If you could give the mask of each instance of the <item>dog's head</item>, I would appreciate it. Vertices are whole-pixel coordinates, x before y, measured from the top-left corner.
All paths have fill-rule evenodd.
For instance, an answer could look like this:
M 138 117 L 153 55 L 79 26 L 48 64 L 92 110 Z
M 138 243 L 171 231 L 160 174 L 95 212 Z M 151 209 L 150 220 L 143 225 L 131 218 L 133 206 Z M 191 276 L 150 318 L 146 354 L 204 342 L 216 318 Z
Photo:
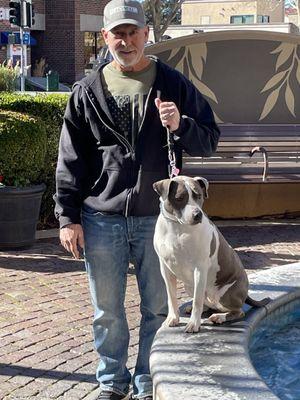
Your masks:
M 154 183 L 153 186 L 154 190 L 160 195 L 160 199 L 163 204 L 164 210 L 170 215 L 178 220 L 182 224 L 194 225 L 202 222 L 202 215 L 203 217 L 202 207 L 204 199 L 208 197 L 208 182 L 205 178 L 199 177 L 192 178 L 185 176 L 180 176 L 170 179 L 165 179 Z

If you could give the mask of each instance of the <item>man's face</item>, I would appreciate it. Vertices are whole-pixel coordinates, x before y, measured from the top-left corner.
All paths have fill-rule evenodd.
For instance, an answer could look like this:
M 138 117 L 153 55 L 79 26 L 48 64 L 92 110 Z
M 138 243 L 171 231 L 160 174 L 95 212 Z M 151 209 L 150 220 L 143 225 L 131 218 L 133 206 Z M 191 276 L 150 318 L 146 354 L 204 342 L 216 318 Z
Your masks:
M 129 24 L 124 24 L 116 27 L 109 31 L 102 29 L 103 36 L 116 63 L 123 69 L 132 69 L 136 70 L 139 69 L 139 65 L 143 62 L 144 56 L 144 46 L 148 39 L 148 27 L 142 28 Z

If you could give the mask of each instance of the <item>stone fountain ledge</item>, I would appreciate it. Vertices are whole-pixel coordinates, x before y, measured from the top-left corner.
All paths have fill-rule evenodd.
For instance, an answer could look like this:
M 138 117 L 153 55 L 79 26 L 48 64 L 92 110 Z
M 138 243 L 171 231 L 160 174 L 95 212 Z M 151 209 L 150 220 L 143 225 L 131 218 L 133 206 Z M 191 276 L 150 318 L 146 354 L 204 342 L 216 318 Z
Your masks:
M 274 400 L 278 398 L 267 386 L 254 369 L 250 360 L 248 350 L 249 339 L 259 323 L 264 317 L 279 307 L 295 299 L 300 297 L 300 262 L 297 262 L 254 273 L 249 275 L 250 285 L 250 295 L 257 299 L 269 297 L 273 300 L 265 307 L 256 310 L 245 305 L 246 317 L 241 321 L 225 325 L 202 325 L 200 333 L 194 334 L 184 333 L 184 327 L 188 318 L 181 317 L 180 326 L 173 328 L 160 328 L 153 343 L 150 360 L 151 370 L 154 386 L 155 400 L 204 400 Z

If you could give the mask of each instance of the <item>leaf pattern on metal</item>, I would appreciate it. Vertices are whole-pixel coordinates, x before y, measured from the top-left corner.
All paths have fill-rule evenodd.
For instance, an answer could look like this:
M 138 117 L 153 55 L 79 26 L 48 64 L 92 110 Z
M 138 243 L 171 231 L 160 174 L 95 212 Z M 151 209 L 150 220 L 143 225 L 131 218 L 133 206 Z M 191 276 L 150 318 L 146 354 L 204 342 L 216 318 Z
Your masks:
M 217 98 L 214 92 L 203 82 L 202 77 L 205 63 L 206 63 L 208 52 L 206 43 L 200 43 L 174 49 L 170 52 L 166 59 L 166 63 L 171 66 L 175 68 L 186 76 L 197 88 L 203 95 L 211 100 L 217 104 L 218 104 Z M 221 123 L 223 122 L 216 113 L 214 110 L 215 122 Z
M 281 89 L 285 87 L 284 97 L 286 105 L 290 113 L 296 118 L 295 109 L 295 97 L 291 87 L 291 82 L 294 74 L 300 86 L 300 60 L 298 54 L 300 47 L 296 45 L 298 44 L 282 43 L 269 53 L 274 54 L 278 56 L 277 57 L 275 68 L 276 74 L 269 79 L 260 93 L 263 93 L 272 90 L 268 95 L 259 119 L 261 121 L 269 115 L 275 106 L 279 97 Z M 283 68 L 281 71 L 277 72 L 282 66 Z

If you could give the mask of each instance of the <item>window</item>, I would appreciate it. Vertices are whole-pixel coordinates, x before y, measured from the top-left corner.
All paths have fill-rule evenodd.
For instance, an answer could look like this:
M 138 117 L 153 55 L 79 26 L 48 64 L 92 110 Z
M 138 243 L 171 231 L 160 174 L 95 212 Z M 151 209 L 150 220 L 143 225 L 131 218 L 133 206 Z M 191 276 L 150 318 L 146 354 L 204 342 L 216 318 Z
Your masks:
M 101 33 L 97 32 L 85 32 L 84 35 L 84 50 L 85 64 L 85 68 L 91 68 L 92 62 L 97 59 L 97 56 L 100 50 L 105 44 L 104 40 Z
M 270 21 L 270 16 L 264 15 L 258 15 L 257 18 L 257 22 L 260 23 L 269 23 Z
M 200 24 L 203 25 L 209 25 L 210 23 L 210 16 L 201 16 L 200 19 Z
M 230 19 L 230 23 L 233 24 L 249 24 L 254 23 L 254 15 L 241 15 L 237 16 L 231 16 Z

